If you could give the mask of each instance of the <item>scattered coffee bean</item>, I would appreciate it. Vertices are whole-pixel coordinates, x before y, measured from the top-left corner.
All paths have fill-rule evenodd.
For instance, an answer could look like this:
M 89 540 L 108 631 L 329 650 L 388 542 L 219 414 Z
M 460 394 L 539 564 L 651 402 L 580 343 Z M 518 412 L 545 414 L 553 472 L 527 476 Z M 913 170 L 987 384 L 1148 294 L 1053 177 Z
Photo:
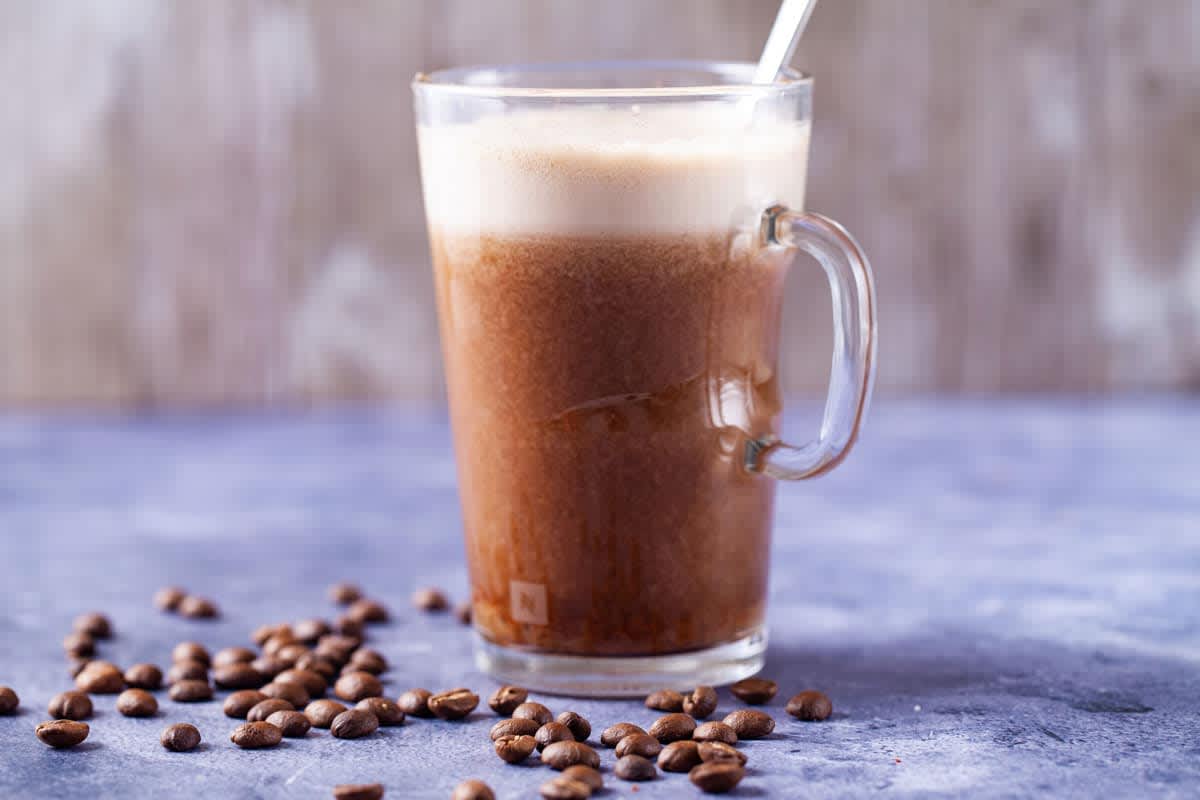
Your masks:
M 484 782 L 478 780 L 470 779 L 462 782 L 456 786 L 452 795 L 451 800 L 495 800 L 495 795 L 491 788 Z
M 277 681 L 262 687 L 261 692 L 268 698 L 275 698 L 285 700 L 296 708 L 303 708 L 313 699 L 303 685 L 293 681 Z
M 689 780 L 701 790 L 706 793 L 724 793 L 730 791 L 740 782 L 744 775 L 744 770 L 742 766 L 736 763 L 725 761 L 704 763 L 693 768 L 689 773 Z
M 273 683 L 297 683 L 304 687 L 311 697 L 319 697 L 325 694 L 327 683 L 325 677 L 320 673 L 310 669 L 292 668 L 275 675 Z
M 427 703 L 429 710 L 437 717 L 444 720 L 456 720 L 463 719 L 478 706 L 480 699 L 478 695 L 465 688 L 461 687 L 430 696 Z
M 254 705 L 247 713 L 246 719 L 250 722 L 257 722 L 266 721 L 269 716 L 278 711 L 287 711 L 296 709 L 290 702 L 279 698 L 268 698 Z
M 367 697 L 376 696 L 381 696 L 383 692 L 383 686 L 379 679 L 370 673 L 361 671 L 353 671 L 340 676 L 334 686 L 334 692 L 339 698 L 352 702 L 356 702 Z
M 80 615 L 74 619 L 72 627 L 74 631 L 88 635 L 96 639 L 106 639 L 112 637 L 112 626 L 108 616 L 98 612 L 91 612 Z
M 732 745 L 736 743 L 738 738 L 733 728 L 723 722 L 709 721 L 697 726 L 693 732 L 692 738 L 698 741 L 721 742 Z
M 305 707 L 304 712 L 313 726 L 319 728 L 328 729 L 338 715 L 347 710 L 346 706 L 336 701 L 328 699 L 314 700 Z
M 505 735 L 517 736 L 524 735 L 532 736 L 541 728 L 536 721 L 527 719 L 504 719 L 494 725 L 491 729 L 490 736 L 493 741 Z
M 286 623 L 277 623 L 275 624 L 266 624 L 258 626 L 251 634 L 251 640 L 260 648 L 272 637 L 284 631 L 291 632 L 290 626 Z
M 295 642 L 281 647 L 274 653 L 274 657 L 287 664 L 291 667 L 302 657 L 310 652 L 309 648 L 305 645 L 299 642 Z
M 803 721 L 824 721 L 832 714 L 832 702 L 824 693 L 814 690 L 806 690 L 796 695 L 789 700 L 785 709 L 788 714 Z
M 414 592 L 411 599 L 413 606 L 420 610 L 430 612 L 438 612 L 446 610 L 449 605 L 447 597 L 441 590 L 431 587 L 425 587 Z
M 68 748 L 76 746 L 86 739 L 90 730 L 87 723 L 62 719 L 64 720 L 47 721 L 39 724 L 35 732 L 37 737 L 44 743 L 54 748 Z
M 648 758 L 656 758 L 663 748 L 662 743 L 652 735 L 641 733 L 632 733 L 622 739 L 615 748 L 615 754 L 618 759 L 626 755 L 638 755 Z
M 742 709 L 730 713 L 722 721 L 732 729 L 739 739 L 748 740 L 764 738 L 773 731 L 775 724 L 774 720 L 768 713 L 755 709 Z
M 557 722 L 552 721 L 541 726 L 535 734 L 535 738 L 537 745 L 537 750 L 542 751 L 548 745 L 558 741 L 575 741 L 575 738 L 568 727 Z
M 429 690 L 421 688 L 414 688 L 403 693 L 397 700 L 397 704 L 406 715 L 421 718 L 432 718 L 433 714 L 428 707 L 428 701 L 432 694 Z
M 312 726 L 306 715 L 300 711 L 292 710 L 279 710 L 270 714 L 265 721 L 279 728 L 284 737 L 297 738 L 305 736 Z
M 208 669 L 206 665 L 198 661 L 192 660 L 174 662 L 167 672 L 166 681 L 169 685 L 184 680 L 208 680 Z
M 170 699 L 176 702 L 199 702 L 211 700 L 213 696 L 213 690 L 211 684 L 206 680 L 197 680 L 189 679 L 176 682 L 170 687 L 169 694 Z
M 373 783 L 371 784 L 346 784 L 335 786 L 333 790 L 334 800 L 381 800 L 385 794 L 383 784 Z
M 338 670 L 332 662 L 314 653 L 310 652 L 300 657 L 295 663 L 294 668 L 300 670 L 306 670 L 314 672 L 320 675 L 325 679 L 326 683 L 334 679 L 338 672 Z
M 193 619 L 213 619 L 219 616 L 219 610 L 216 604 L 209 598 L 193 595 L 187 595 L 180 603 L 177 610 L 182 616 Z
M 177 611 L 180 604 L 186 595 L 185 591 L 178 587 L 169 586 L 161 589 L 156 592 L 153 599 L 154 606 L 163 611 L 172 612 Z
M 263 685 L 263 676 L 248 663 L 235 663 L 217 667 L 213 673 L 213 679 L 218 687 L 224 689 L 243 689 L 256 688 Z
M 245 723 L 235 728 L 229 739 L 237 746 L 244 749 L 257 749 L 275 747 L 282 741 L 283 734 L 280 728 L 265 721 L 254 721 Z
M 224 648 L 216 652 L 212 657 L 211 666 L 215 668 L 234 664 L 243 663 L 250 664 L 256 657 L 256 653 L 248 648 L 237 646 L 233 646 Z
M 657 763 L 662 770 L 675 773 L 687 772 L 701 762 L 698 745 L 694 740 L 680 740 L 665 746 L 658 756 Z
M 776 682 L 768 679 L 758 678 L 747 678 L 733 684 L 730 688 L 731 693 L 739 699 L 750 705 L 762 705 L 767 703 L 777 694 L 778 686 Z
M 75 721 L 83 720 L 91 717 L 93 713 L 93 703 L 91 699 L 85 692 L 74 690 L 57 694 L 51 700 L 48 706 L 48 714 L 55 719 L 65 719 Z
M 494 749 L 498 757 L 509 764 L 518 763 L 529 757 L 537 745 L 535 737 L 527 735 L 503 735 L 493 740 Z
M 563 777 L 556 777 L 542 784 L 539 790 L 540 796 L 546 800 L 586 800 L 591 796 L 592 790 L 586 783 L 575 779 Z
M 605 729 L 601 734 L 600 740 L 602 745 L 606 747 L 613 748 L 625 737 L 634 733 L 646 734 L 645 730 L 634 724 L 626 722 L 621 722 L 613 725 Z
M 65 653 L 69 656 L 79 658 L 91 656 L 95 654 L 95 641 L 91 635 L 77 631 L 71 633 L 64 637 L 62 644 Z
M 274 656 L 269 656 L 263 655 L 250 662 L 250 666 L 253 668 L 263 677 L 264 681 L 268 681 L 276 677 L 277 675 L 291 667 L 289 663 Z
M 462 625 L 470 625 L 472 621 L 472 607 L 470 603 L 462 603 L 457 606 L 455 610 L 455 617 Z
M 588 786 L 592 791 L 600 791 L 603 787 L 603 779 L 601 773 L 596 769 L 582 764 L 578 764 L 567 768 L 562 771 L 562 777 L 582 782 Z
M 684 694 L 673 690 L 660 690 L 650 694 L 645 699 L 644 704 L 646 708 L 667 712 L 679 712 L 683 710 Z
M 286 647 L 300 643 L 290 627 L 281 627 L 278 631 L 265 641 L 261 647 L 262 651 L 265 655 L 278 656 L 281 650 Z
M 176 723 L 165 728 L 160 736 L 160 742 L 164 748 L 176 752 L 185 752 L 195 749 L 199 744 L 201 740 L 200 732 L 194 725 L 186 723 Z
M 542 762 L 557 770 L 562 770 L 569 766 L 581 764 L 595 768 L 599 768 L 599 756 L 592 748 L 583 743 L 572 740 L 555 742 L 547 746 L 542 750 L 541 757 Z
M 651 780 L 657 777 L 657 770 L 653 762 L 647 758 L 634 754 L 628 754 L 619 758 L 615 766 L 614 771 L 618 778 L 628 781 L 644 781 Z
M 193 641 L 185 641 L 177 644 L 172 651 L 172 661 L 176 663 L 190 661 L 196 661 L 207 667 L 211 664 L 211 660 L 208 650 L 202 645 Z
M 345 739 L 354 739 L 366 736 L 376 731 L 379 727 L 379 721 L 373 713 L 360 709 L 349 709 L 337 715 L 332 722 L 330 728 L 331 734 L 335 737 Z
M 113 664 L 101 661 L 90 661 L 76 677 L 75 682 L 79 690 L 95 694 L 117 694 L 126 688 L 122 672 Z
M 372 673 L 377 675 L 382 673 L 388 669 L 388 664 L 385 658 L 375 650 L 368 648 L 360 648 L 352 654 L 346 669 L 354 669 Z
M 19 698 L 15 691 L 10 687 L 6 686 L 0 686 L 0 716 L 12 715 L 15 714 L 19 706 Z
M 300 621 L 294 624 L 292 629 L 296 637 L 301 641 L 314 645 L 319 638 L 331 632 L 330 624 L 323 619 L 315 618 Z
M 351 604 L 346 612 L 350 617 L 364 623 L 383 623 L 388 621 L 390 616 L 386 606 L 377 601 L 363 598 L 358 600 Z
M 116 710 L 123 715 L 129 717 L 146 717 L 154 715 L 158 709 L 158 703 L 154 696 L 142 689 L 133 688 L 124 690 L 116 699 Z
M 163 674 L 160 668 L 152 664 L 146 663 L 140 663 L 131 666 L 126 670 L 123 676 L 126 684 L 131 687 L 153 691 L 162 688 Z
M 72 679 L 73 679 L 79 675 L 79 673 L 94 659 L 85 657 L 83 658 L 70 658 L 69 661 L 68 671 Z
M 512 713 L 512 718 L 522 718 L 531 719 L 542 725 L 553 720 L 553 715 L 549 708 L 540 703 L 534 702 L 524 702 L 517 706 Z
M 711 715 L 716 709 L 718 702 L 718 696 L 715 689 L 710 686 L 698 686 L 683 699 L 683 711 L 697 719 L 703 719 Z
M 341 614 L 334 622 L 332 628 L 334 633 L 344 636 L 358 638 L 363 636 L 365 629 L 365 624 L 360 620 L 347 614 Z
M 695 719 L 689 715 L 681 713 L 674 713 L 665 715 L 657 719 L 646 732 L 664 744 L 679 740 L 691 738 L 696 726 Z
M 516 686 L 506 685 L 496 690 L 488 700 L 489 707 L 498 714 L 511 716 L 515 709 L 527 700 L 528 694 L 527 690 Z
M 405 720 L 405 714 L 396 703 L 381 697 L 370 697 L 359 701 L 355 707 L 373 713 L 379 721 L 381 726 L 394 726 L 403 724 Z
M 347 662 L 352 654 L 361 644 L 361 638 L 338 634 L 330 634 L 320 638 L 313 653 L 330 661 L 339 667 Z
M 731 745 L 721 742 L 706 741 L 699 744 L 698 749 L 701 760 L 705 762 L 732 761 L 742 766 L 746 765 L 747 758 L 746 754 Z
M 245 719 L 250 710 L 259 703 L 267 699 L 266 695 L 257 690 L 242 690 L 231 693 L 223 703 L 223 712 L 227 717 Z
M 577 713 L 572 711 L 563 711 L 556 718 L 556 722 L 565 725 L 571 732 L 574 737 L 577 741 L 585 741 L 590 737 L 591 731 L 591 725 L 589 721 Z
M 327 594 L 330 600 L 336 604 L 341 605 L 348 605 L 362 598 L 363 594 L 360 588 L 356 585 L 352 583 L 343 582 L 332 585 L 329 589 Z

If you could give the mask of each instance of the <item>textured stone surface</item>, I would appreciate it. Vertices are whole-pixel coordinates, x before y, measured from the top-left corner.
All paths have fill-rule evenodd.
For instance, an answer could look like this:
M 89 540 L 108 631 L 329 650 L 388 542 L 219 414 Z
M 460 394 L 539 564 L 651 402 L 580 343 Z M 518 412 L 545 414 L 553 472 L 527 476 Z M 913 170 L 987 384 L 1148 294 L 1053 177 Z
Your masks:
M 816 483 L 781 487 L 772 586 L 770 674 L 782 687 L 768 708 L 780 722 L 771 738 L 745 744 L 750 770 L 735 796 L 1055 797 L 1196 796 L 1200 782 L 1200 405 L 1165 400 L 1117 404 L 879 404 L 860 450 L 841 471 Z M 145 660 L 165 666 L 174 642 L 193 637 L 213 647 L 248 643 L 249 630 L 262 621 L 333 615 L 323 589 L 337 579 L 355 579 L 394 607 L 396 621 L 373 632 L 372 643 L 389 659 L 388 695 L 418 684 L 436 690 L 465 685 L 487 695 L 495 686 L 470 666 L 468 633 L 449 614 L 426 616 L 409 609 L 406 598 L 419 585 L 443 585 L 456 601 L 465 594 L 452 463 L 444 419 L 414 414 L 138 420 L 0 418 L 0 682 L 18 689 L 23 712 L 0 720 L 0 796 L 118 798 L 160 796 L 326 798 L 335 783 L 382 781 L 390 798 L 445 798 L 462 777 L 485 778 L 502 797 L 532 797 L 548 769 L 505 766 L 492 755 L 486 732 L 496 718 L 482 705 L 464 724 L 415 719 L 362 740 L 340 741 L 319 730 L 268 751 L 240 751 L 227 740 L 236 722 L 221 715 L 220 702 L 181 705 L 159 693 L 160 713 L 152 719 L 123 719 L 110 696 L 97 697 L 91 736 L 73 752 L 50 751 L 32 736 L 51 695 L 70 686 L 59 644 L 74 615 L 97 607 L 110 613 L 117 633 L 99 652 L 122 666 Z M 158 614 L 150 603 L 154 590 L 169 582 L 215 597 L 226 614 L 214 623 Z M 595 732 L 620 719 L 646 725 L 657 715 L 637 703 L 536 697 L 556 711 L 575 709 L 590 718 Z M 782 714 L 787 697 L 807 686 L 826 690 L 836 705 L 827 723 L 802 724 Z M 162 727 L 183 720 L 197 724 L 205 742 L 193 753 L 168 753 L 157 742 Z M 684 775 L 639 785 L 640 798 L 692 796 Z M 719 714 L 741 706 L 723 689 Z M 610 782 L 613 755 L 603 750 L 603 766 Z

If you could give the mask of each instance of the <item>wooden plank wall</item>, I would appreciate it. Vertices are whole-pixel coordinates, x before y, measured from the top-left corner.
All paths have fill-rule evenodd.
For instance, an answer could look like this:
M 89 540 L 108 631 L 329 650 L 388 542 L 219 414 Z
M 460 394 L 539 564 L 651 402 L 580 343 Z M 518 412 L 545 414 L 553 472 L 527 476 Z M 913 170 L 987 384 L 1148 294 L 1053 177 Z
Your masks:
M 434 313 L 417 178 L 408 81 L 416 70 L 468 62 L 631 57 L 754 58 L 776 8 L 771 0 L 222 0 L 8 0 L 0 3 L 0 68 L 7 100 L 0 105 L 0 407 L 175 407 L 328 403 L 377 399 L 435 401 L 442 392 Z M 845 221 L 874 257 L 882 303 L 881 392 L 1200 390 L 1200 11 L 1195 0 L 825 0 L 796 61 L 819 78 L 810 206 Z M 784 377 L 792 391 L 821 391 L 828 370 L 829 314 L 823 280 L 814 267 L 791 280 Z

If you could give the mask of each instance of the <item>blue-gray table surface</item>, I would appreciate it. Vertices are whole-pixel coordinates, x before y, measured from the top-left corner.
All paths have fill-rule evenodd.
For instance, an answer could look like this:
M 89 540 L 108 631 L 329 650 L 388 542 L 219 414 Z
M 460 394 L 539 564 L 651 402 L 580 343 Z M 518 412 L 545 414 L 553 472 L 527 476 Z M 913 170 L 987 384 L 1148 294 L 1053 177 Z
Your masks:
M 750 770 L 734 796 L 1196 797 L 1200 789 L 1200 401 L 1181 398 L 1121 400 L 878 402 L 859 450 L 837 473 L 816 482 L 780 486 L 771 588 L 769 675 L 781 683 L 773 737 L 745 744 Z M 119 634 L 100 651 L 109 661 L 167 663 L 174 642 L 196 638 L 214 647 L 246 643 L 250 629 L 262 622 L 335 614 L 323 591 L 335 579 L 354 579 L 394 607 L 397 621 L 372 631 L 372 643 L 393 662 L 388 688 L 470 686 L 486 696 L 495 685 L 472 666 L 469 633 L 449 617 L 421 615 L 406 605 L 413 587 L 439 584 L 461 599 L 466 589 L 452 456 L 445 417 L 427 412 L 140 418 L 0 417 L 0 682 L 19 691 L 23 711 L 0 721 L 0 797 L 101 797 L 328 798 L 337 782 L 382 781 L 390 798 L 446 798 L 460 778 L 482 777 L 503 797 L 534 797 L 548 769 L 504 766 L 492 753 L 486 733 L 495 719 L 484 706 L 464 724 L 417 720 L 359 741 L 338 741 L 319 731 L 270 751 L 238 751 L 218 702 L 183 705 L 165 699 L 155 720 L 118 716 L 111 696 L 99 698 L 89 740 L 74 751 L 50 751 L 32 735 L 52 694 L 71 686 L 59 644 L 75 613 L 107 610 Z M 167 582 L 215 597 L 225 612 L 217 622 L 193 622 L 155 612 L 150 595 Z M 656 715 L 636 702 L 543 698 L 555 710 L 576 709 L 600 727 L 622 719 L 646 724 Z M 823 724 L 800 723 L 782 713 L 786 696 L 810 686 L 832 696 L 837 713 Z M 173 721 L 193 721 L 205 737 L 201 751 L 175 755 L 158 746 L 158 732 Z M 637 787 L 639 798 L 692 796 L 685 776 L 673 775 Z M 630 796 L 634 788 L 609 776 L 609 797 Z M 740 706 L 722 689 L 720 713 Z

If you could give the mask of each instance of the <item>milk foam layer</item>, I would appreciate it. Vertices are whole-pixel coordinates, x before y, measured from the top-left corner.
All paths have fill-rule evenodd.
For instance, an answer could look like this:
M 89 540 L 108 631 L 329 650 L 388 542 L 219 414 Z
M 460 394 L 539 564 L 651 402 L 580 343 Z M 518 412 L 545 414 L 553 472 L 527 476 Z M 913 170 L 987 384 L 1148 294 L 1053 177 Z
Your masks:
M 798 208 L 803 207 L 809 132 L 808 122 L 755 119 L 753 125 L 733 106 L 687 106 L 637 109 L 588 107 L 517 112 L 490 116 L 473 123 L 420 127 L 418 132 L 425 203 L 431 227 L 443 234 L 629 234 L 726 231 L 749 223 L 775 202 Z

